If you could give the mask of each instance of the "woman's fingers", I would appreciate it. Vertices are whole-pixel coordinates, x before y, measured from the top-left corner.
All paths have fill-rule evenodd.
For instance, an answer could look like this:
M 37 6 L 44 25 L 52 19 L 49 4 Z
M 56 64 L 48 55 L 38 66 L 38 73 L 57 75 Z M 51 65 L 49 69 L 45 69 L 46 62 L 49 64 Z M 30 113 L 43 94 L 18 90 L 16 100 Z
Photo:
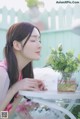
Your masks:
M 27 90 L 34 91 L 45 90 L 45 86 L 43 82 L 40 80 L 34 79 L 26 78 L 24 79 L 19 81 L 17 85 L 17 88 L 20 88 L 17 90 Z
M 46 90 L 44 83 L 40 80 L 34 79 L 33 80 L 31 83 L 33 84 L 33 88 L 35 89 L 32 90 Z M 30 80 L 31 82 L 31 79 Z
M 40 90 L 45 90 L 46 89 L 44 84 L 41 80 L 37 80 L 39 85 Z

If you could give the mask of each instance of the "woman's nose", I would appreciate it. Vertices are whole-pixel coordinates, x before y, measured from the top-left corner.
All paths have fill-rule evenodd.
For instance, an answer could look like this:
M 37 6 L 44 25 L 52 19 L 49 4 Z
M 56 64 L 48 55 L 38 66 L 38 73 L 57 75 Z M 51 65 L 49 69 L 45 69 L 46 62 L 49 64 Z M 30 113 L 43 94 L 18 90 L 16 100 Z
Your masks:
M 38 43 L 38 46 L 41 50 L 42 46 L 42 45 L 39 41 Z

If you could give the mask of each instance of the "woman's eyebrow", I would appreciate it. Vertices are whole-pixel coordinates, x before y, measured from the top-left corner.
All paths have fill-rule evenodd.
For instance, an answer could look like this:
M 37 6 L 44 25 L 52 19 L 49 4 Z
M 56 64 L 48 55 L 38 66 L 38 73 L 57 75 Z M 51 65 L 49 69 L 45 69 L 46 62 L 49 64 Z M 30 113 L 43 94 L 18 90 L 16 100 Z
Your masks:
M 37 35 L 31 35 L 31 37 L 40 37 L 40 34 L 39 36 Z

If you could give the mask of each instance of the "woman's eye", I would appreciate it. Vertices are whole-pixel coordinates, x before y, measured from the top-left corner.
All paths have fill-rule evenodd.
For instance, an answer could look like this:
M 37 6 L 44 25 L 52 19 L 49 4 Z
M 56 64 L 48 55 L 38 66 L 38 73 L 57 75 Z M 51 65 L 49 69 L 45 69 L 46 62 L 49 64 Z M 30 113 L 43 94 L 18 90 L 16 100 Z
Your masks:
M 36 40 L 31 40 L 31 42 L 36 42 Z
M 37 42 L 37 41 L 41 43 L 41 40 L 29 40 L 32 42 Z

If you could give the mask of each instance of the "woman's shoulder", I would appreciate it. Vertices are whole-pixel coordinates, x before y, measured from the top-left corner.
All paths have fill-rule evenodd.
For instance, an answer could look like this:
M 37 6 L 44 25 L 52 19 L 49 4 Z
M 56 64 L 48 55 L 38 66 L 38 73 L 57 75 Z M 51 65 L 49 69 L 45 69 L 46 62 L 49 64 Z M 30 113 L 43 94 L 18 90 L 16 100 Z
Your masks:
M 1 62 L 0 60 L 0 68 L 3 68 L 7 70 L 7 65 L 6 60 L 2 60 Z

